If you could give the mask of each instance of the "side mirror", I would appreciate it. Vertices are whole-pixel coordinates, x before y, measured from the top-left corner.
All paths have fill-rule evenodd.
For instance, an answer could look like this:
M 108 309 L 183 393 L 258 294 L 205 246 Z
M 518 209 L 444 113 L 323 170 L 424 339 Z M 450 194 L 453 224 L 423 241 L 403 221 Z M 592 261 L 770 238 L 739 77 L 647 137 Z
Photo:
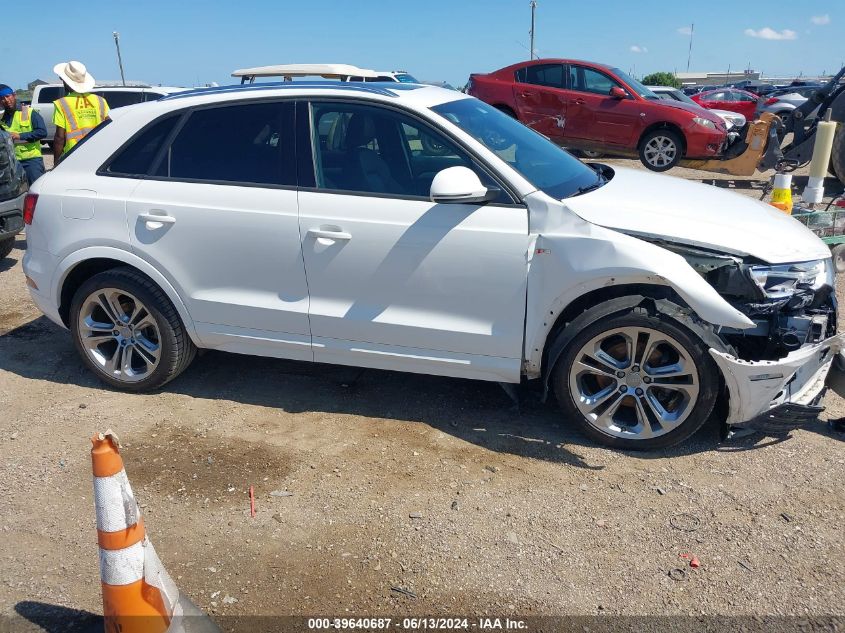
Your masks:
M 475 172 L 465 166 L 455 166 L 444 169 L 437 173 L 432 182 L 430 190 L 430 198 L 433 203 L 479 203 L 488 202 L 496 198 L 499 192 L 498 188 L 488 188 L 483 185 Z
M 618 86 L 612 86 L 609 92 L 609 96 L 616 99 L 624 99 L 628 97 L 628 93 L 622 88 Z

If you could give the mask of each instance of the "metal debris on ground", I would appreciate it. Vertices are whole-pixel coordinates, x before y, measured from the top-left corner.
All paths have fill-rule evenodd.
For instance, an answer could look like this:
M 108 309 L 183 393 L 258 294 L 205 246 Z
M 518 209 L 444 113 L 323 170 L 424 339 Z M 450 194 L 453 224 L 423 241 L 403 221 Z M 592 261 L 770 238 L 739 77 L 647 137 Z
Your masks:
M 744 562 L 740 560 L 741 561 L 737 561 L 738 565 L 751 573 L 752 569 L 749 565 Z
M 416 593 L 408 589 L 403 588 L 398 586 L 394 586 L 390 588 L 392 591 L 408 596 L 412 598 L 417 598 Z
M 669 520 L 670 526 L 675 529 L 686 532 L 692 532 L 698 530 L 701 524 L 699 517 L 689 513 L 678 513 L 671 516 Z
M 687 575 L 686 571 L 681 568 L 675 568 L 669 570 L 668 574 L 670 578 L 676 581 L 682 581 L 686 579 Z
M 423 517 L 422 513 L 420 512 L 413 512 L 409 513 L 409 518 L 414 519 L 422 519 Z
M 789 522 L 793 521 L 792 520 L 792 516 L 785 512 L 780 513 L 780 517 L 784 519 L 784 521 Z

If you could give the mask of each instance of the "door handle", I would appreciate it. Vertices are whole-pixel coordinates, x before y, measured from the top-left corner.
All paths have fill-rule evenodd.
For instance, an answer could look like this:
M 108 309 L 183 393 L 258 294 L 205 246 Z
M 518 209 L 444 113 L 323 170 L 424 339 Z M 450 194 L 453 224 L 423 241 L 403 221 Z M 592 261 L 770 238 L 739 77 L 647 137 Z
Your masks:
M 325 239 L 337 241 L 346 241 L 351 240 L 352 236 L 350 233 L 341 231 L 318 229 L 308 229 L 307 235 L 316 239 Z
M 585 101 L 583 98 L 576 98 L 574 101 L 575 104 L 582 105 L 586 102 Z
M 519 95 L 520 97 L 527 98 L 532 96 L 532 93 L 526 92 L 520 92 Z
M 139 213 L 138 218 L 144 221 L 148 229 L 158 229 L 168 224 L 172 225 L 176 222 L 176 218 L 165 214 L 145 213 Z

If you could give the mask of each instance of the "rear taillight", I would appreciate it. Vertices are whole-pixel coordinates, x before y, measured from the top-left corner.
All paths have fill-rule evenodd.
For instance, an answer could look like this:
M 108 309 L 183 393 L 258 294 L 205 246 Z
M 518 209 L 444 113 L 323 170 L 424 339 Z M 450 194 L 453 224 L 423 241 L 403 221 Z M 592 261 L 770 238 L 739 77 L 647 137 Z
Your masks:
M 771 105 L 777 102 L 779 100 L 776 98 L 772 97 L 765 101 L 764 105 Z
M 24 221 L 26 225 L 31 225 L 34 217 L 38 198 L 38 194 L 28 193 L 25 198 L 23 212 Z

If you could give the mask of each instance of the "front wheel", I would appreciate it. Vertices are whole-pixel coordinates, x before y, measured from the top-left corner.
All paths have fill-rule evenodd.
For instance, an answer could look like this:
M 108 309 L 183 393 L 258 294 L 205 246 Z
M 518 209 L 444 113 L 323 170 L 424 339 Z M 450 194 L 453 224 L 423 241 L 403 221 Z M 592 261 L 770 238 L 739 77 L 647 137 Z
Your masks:
M 832 260 L 837 273 L 845 273 L 845 243 L 834 245 L 831 249 Z
M 555 367 L 552 379 L 556 397 L 566 416 L 586 435 L 597 442 L 614 448 L 644 450 L 665 448 L 687 439 L 701 427 L 714 409 L 718 393 L 718 371 L 703 341 L 677 321 L 659 312 L 652 314 L 642 307 L 633 307 L 597 320 L 585 319 L 588 324 L 570 342 Z
M 95 275 L 80 286 L 73 298 L 70 311 L 70 328 L 75 345 L 84 362 L 95 375 L 109 385 L 126 391 L 141 392 L 156 389 L 177 376 L 188 366 L 195 355 L 196 350 L 171 302 L 153 282 L 132 269 L 118 268 Z
M 682 157 L 682 141 L 678 134 L 670 130 L 664 129 L 658 129 L 650 132 L 643 137 L 639 145 L 639 157 L 643 165 L 651 170 L 659 172 L 667 171 L 678 164 Z

